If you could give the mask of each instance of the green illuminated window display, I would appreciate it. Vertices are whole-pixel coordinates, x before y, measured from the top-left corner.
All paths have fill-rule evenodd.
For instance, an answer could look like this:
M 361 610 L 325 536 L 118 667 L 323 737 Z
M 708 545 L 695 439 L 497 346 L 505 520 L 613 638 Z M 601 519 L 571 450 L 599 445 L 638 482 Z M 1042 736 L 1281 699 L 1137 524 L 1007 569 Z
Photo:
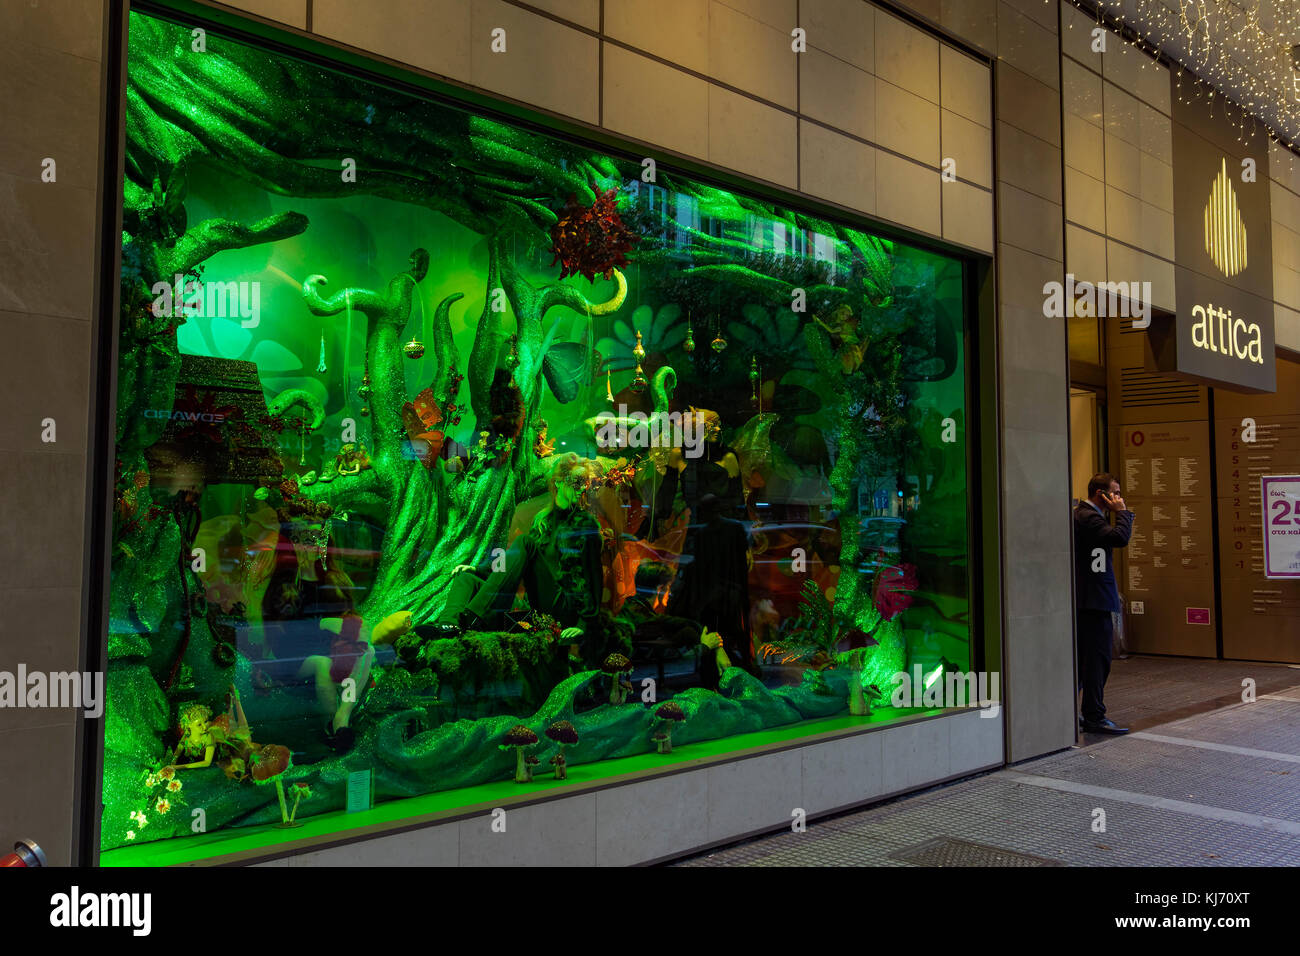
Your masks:
M 740 736 L 845 718 L 889 720 L 894 673 L 971 665 L 963 263 L 659 167 L 650 183 L 643 163 L 212 34 L 195 54 L 188 27 L 137 13 L 130 20 L 104 802 L 103 850 L 241 827 L 289 827 L 346 809 L 348 774 L 370 770 L 377 803 L 438 793 L 474 804 L 476 789 L 512 781 L 521 792 L 632 759 L 665 761 Z

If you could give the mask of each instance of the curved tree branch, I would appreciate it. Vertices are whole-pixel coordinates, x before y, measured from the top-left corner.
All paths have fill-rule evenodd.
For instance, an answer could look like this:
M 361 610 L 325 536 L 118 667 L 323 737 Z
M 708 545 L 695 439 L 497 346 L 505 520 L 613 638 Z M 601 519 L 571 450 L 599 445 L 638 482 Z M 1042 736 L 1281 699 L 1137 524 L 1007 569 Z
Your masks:
M 427 275 L 429 260 L 427 251 L 419 247 L 410 256 L 410 270 L 391 279 L 384 294 L 366 289 L 347 288 L 327 299 L 321 297 L 318 290 L 327 280 L 321 275 L 311 275 L 302 285 L 304 298 L 313 314 L 324 316 L 336 315 L 350 306 L 366 316 L 366 362 L 371 382 L 371 456 L 387 481 L 398 482 L 410 469 L 403 467 L 403 446 L 407 437 L 400 411 L 405 400 L 405 379 L 399 335 L 409 320 L 415 284 Z
M 208 219 L 189 230 L 171 249 L 162 251 L 157 259 L 165 277 L 186 273 L 199 263 L 221 251 L 247 247 L 294 236 L 302 233 L 308 225 L 307 216 L 296 212 L 286 212 L 267 217 L 249 226 L 227 219 Z

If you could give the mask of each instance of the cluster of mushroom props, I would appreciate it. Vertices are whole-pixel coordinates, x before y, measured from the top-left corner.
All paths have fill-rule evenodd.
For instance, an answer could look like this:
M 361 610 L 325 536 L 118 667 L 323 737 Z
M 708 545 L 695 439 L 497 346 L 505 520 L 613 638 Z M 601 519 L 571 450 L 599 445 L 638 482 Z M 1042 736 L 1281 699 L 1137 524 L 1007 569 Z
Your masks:
M 632 690 L 631 682 L 624 676 L 632 671 L 632 663 L 621 653 L 610 653 L 601 664 L 601 671 L 611 677 L 610 703 L 617 705 L 621 705 Z
M 515 749 L 516 755 L 515 783 L 532 783 L 534 771 L 541 763 L 539 758 L 526 752 L 539 743 L 539 736 L 526 725 L 516 724 L 507 732 L 500 745 L 501 750 Z M 558 749 L 548 762 L 554 767 L 554 778 L 558 780 L 567 779 L 567 767 L 566 748 L 578 744 L 579 736 L 573 723 L 567 720 L 558 720 L 551 723 L 544 732 L 547 738 L 558 745 Z M 674 726 L 687 718 L 680 705 L 671 701 L 662 704 L 654 711 L 659 723 L 652 737 L 660 754 L 672 753 L 671 737 Z M 613 671 L 617 688 L 619 671 Z
M 522 783 L 532 782 L 534 771 L 542 761 L 536 755 L 525 754 L 526 750 L 536 745 L 539 741 L 537 734 L 525 725 L 517 724 L 506 734 L 500 747 L 503 751 L 514 747 L 517 755 L 515 782 Z M 567 762 L 565 756 L 565 748 L 578 743 L 578 734 L 572 723 L 563 719 L 552 723 L 545 731 L 547 737 L 559 745 L 559 752 L 548 761 L 555 767 L 555 779 L 567 779 Z
M 685 721 L 685 714 L 679 705 L 671 701 L 663 704 L 656 710 L 656 715 L 661 721 L 660 727 L 651 738 L 657 743 L 657 752 L 661 754 L 667 754 L 672 752 L 671 734 L 674 724 Z
M 517 757 L 515 776 L 515 782 L 522 783 L 531 782 L 533 769 L 540 761 L 536 756 L 525 754 L 525 750 L 539 743 L 539 737 L 530 729 L 524 725 L 518 723 L 506 735 L 500 747 L 505 750 L 513 747 L 516 751 Z
M 545 735 L 559 745 L 559 752 L 548 761 L 555 767 L 555 779 L 567 779 L 567 763 L 564 753 L 565 747 L 578 743 L 578 735 L 572 723 L 564 720 L 553 722 L 545 731 Z

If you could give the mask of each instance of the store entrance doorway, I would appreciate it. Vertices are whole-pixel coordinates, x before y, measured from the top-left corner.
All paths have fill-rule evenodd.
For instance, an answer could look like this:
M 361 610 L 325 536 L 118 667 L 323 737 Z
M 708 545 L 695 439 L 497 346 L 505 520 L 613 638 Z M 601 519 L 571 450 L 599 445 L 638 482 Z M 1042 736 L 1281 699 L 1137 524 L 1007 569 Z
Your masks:
M 1071 506 L 1086 496 L 1087 485 L 1092 476 L 1104 470 L 1106 458 L 1104 401 L 1097 390 L 1085 387 L 1072 386 L 1070 392 L 1070 410 Z

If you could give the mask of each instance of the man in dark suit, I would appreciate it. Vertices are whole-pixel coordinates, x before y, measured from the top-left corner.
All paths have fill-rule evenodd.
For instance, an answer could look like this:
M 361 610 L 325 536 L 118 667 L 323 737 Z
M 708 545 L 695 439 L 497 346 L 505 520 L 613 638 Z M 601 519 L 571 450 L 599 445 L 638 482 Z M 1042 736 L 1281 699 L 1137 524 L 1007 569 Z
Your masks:
M 1087 732 L 1117 735 L 1129 732 L 1105 717 L 1104 686 L 1110 672 L 1112 639 L 1112 612 L 1122 610 L 1113 570 L 1112 549 L 1126 547 L 1130 538 L 1134 513 L 1126 509 L 1118 481 L 1110 474 L 1102 473 L 1089 480 L 1088 496 L 1074 511 L 1074 545 L 1078 675 L 1082 692 L 1082 727 Z M 1110 524 L 1109 513 L 1116 515 L 1115 525 Z

